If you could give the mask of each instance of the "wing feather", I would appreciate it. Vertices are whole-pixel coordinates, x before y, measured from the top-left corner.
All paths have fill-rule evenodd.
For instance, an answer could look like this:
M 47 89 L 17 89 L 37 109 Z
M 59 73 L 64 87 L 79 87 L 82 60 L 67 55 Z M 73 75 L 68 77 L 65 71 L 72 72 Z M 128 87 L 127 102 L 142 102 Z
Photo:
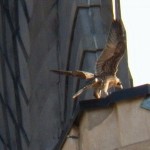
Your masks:
M 106 45 L 104 49 L 101 54 L 96 63 L 96 75 L 100 75 L 102 73 L 111 74 L 109 75 L 114 75 L 116 74 L 119 63 L 123 56 L 126 48 L 124 33 L 121 21 L 113 20 L 108 37 Z
M 87 72 L 83 71 L 75 70 L 76 71 L 71 71 L 57 70 L 50 70 L 53 72 L 59 74 L 67 75 L 72 76 L 79 77 L 85 79 L 90 79 L 94 78 L 94 74 L 92 73 Z

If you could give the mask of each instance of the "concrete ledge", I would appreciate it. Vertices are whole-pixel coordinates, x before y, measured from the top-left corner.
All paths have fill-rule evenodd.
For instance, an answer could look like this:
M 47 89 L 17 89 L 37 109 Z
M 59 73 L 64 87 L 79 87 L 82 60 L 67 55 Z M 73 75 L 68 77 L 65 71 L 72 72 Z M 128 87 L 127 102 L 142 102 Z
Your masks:
M 144 85 L 132 88 L 126 89 L 113 93 L 107 97 L 100 100 L 85 100 L 77 102 L 75 111 L 74 115 L 68 124 L 60 138 L 59 142 L 57 145 L 57 150 L 61 148 L 65 142 L 67 136 L 79 114 L 83 113 L 81 118 L 80 116 L 78 129 L 79 131 L 79 141 L 74 145 L 78 145 L 78 149 L 83 150 L 100 150 L 100 149 L 104 150 L 123 149 L 123 147 L 127 147 L 134 144 L 139 145 L 142 141 L 146 141 L 150 140 L 150 128 L 149 111 L 148 111 L 139 107 L 144 98 L 150 95 L 150 85 Z M 67 149 L 62 149 L 65 150 Z
M 79 132 L 80 133 L 79 148 L 81 150 L 109 150 L 120 149 L 124 147 L 135 144 L 135 147 L 137 147 L 136 144 L 140 145 L 144 141 L 150 140 L 150 112 L 144 109 L 140 108 L 140 105 L 144 98 L 145 97 L 140 97 L 142 98 L 137 98 L 132 101 L 123 101 L 118 103 L 113 106 L 111 111 L 110 112 L 110 108 L 92 110 L 88 110 L 84 112 L 81 121 L 80 119 Z

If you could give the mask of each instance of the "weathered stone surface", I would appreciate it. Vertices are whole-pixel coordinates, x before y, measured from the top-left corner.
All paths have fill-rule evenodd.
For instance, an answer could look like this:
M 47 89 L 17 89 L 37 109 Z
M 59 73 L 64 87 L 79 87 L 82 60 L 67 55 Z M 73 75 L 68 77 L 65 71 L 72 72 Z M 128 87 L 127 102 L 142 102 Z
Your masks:
M 63 146 L 62 150 L 71 150 L 69 149 L 74 150 L 79 150 L 79 142 L 78 144 L 79 140 L 79 134 L 78 127 L 75 126 L 74 125 L 68 135 L 64 145 Z
M 104 116 L 103 110 L 95 110 L 94 112 L 90 111 L 91 112 L 85 112 L 85 114 L 84 114 L 80 124 L 80 140 L 82 141 L 79 141 L 80 149 L 82 150 L 86 149 L 87 150 L 92 150 L 90 149 L 97 150 L 101 149 L 106 150 L 112 150 L 118 147 L 120 143 L 118 138 L 119 134 L 117 120 L 117 113 L 115 109 L 113 109 L 113 111 L 109 113 L 109 115 L 105 115 Z M 95 120 L 99 120 L 99 123 L 96 123 L 92 121 L 93 119 L 93 115 L 95 115 Z M 104 112 L 108 114 L 108 113 L 106 110 Z M 100 119 L 103 118 L 103 120 Z M 102 111 L 102 115 L 101 113 Z
M 113 111 L 110 112 L 109 109 L 103 110 L 86 111 L 83 115 L 79 127 L 79 131 L 80 137 L 79 144 L 80 150 L 100 150 L 98 149 L 107 150 L 115 150 L 113 149 L 126 150 L 134 149 L 138 148 L 140 150 L 146 149 L 145 150 L 149 149 L 150 131 L 149 115 L 149 111 L 140 108 L 140 105 L 143 99 L 144 98 L 137 98 L 137 99 L 131 102 L 129 101 L 125 101 L 117 104 L 113 107 Z M 95 120 L 97 120 L 97 123 L 95 123 Z M 107 110 L 108 112 L 109 110 L 109 116 L 108 114 Z M 94 116 L 94 120 L 93 122 L 93 118 Z

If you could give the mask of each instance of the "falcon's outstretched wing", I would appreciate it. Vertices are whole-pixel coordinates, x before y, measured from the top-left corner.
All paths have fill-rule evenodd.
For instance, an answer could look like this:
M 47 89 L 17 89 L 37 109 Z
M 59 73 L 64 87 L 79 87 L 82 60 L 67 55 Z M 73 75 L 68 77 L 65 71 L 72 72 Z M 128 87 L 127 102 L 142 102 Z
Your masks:
M 57 70 L 51 70 L 52 72 L 60 74 L 68 75 L 77 77 L 85 79 L 90 79 L 94 78 L 94 74 L 88 72 L 76 70 L 75 71 L 71 71 Z
M 102 73 L 109 75 L 114 75 L 116 74 L 119 63 L 123 56 L 126 48 L 126 44 L 122 22 L 117 20 L 113 20 L 108 37 L 106 45 L 96 63 L 96 75 L 100 75 Z

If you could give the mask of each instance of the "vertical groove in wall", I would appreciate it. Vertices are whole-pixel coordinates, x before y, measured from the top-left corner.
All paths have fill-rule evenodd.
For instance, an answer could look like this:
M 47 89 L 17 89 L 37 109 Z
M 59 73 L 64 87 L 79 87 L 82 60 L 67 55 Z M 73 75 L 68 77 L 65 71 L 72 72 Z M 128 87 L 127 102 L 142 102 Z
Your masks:
M 5 20 L 5 16 L 2 5 L 1 6 L 1 15 L 2 21 L 1 19 L 2 23 L 2 48 L 0 52 L 1 62 L 1 72 L 2 76 L 3 88 L 3 93 L 6 104 L 8 101 L 7 85 L 6 82 L 7 82 L 6 75 L 6 66 L 5 61 L 2 56 L 2 50 L 3 52 L 6 51 L 6 34 L 5 36 L 6 27 Z M 4 121 L 3 119 L 5 126 L 5 132 L 7 140 L 7 141 L 4 142 L 9 144 L 7 145 L 11 148 L 9 149 L 12 150 L 10 138 L 10 133 L 9 129 L 10 131 L 8 124 L 8 118 L 7 111 L 4 105 L 5 104 L 2 104 L 3 114 Z M 3 2 L 3 0 L 0 1 Z
M 25 0 L 21 0 L 21 2 L 24 12 L 25 15 L 28 23 L 29 23 L 30 19 L 29 14 L 27 8 L 27 6 Z
M 17 46 L 16 35 L 19 29 L 18 14 L 18 0 L 15 0 L 14 3 L 15 23 L 15 31 L 12 36 L 13 44 L 13 48 L 14 64 L 15 75 L 16 81 L 18 81 L 20 79 L 20 75 L 18 58 L 18 51 Z M 20 100 L 18 85 L 18 82 L 15 82 L 12 84 L 14 85 L 15 95 L 16 110 L 18 123 L 20 125 L 22 125 L 22 114 Z M 15 126 L 16 130 L 16 134 L 17 132 L 16 136 L 17 146 L 18 150 L 22 150 L 21 135 L 20 129 Z

